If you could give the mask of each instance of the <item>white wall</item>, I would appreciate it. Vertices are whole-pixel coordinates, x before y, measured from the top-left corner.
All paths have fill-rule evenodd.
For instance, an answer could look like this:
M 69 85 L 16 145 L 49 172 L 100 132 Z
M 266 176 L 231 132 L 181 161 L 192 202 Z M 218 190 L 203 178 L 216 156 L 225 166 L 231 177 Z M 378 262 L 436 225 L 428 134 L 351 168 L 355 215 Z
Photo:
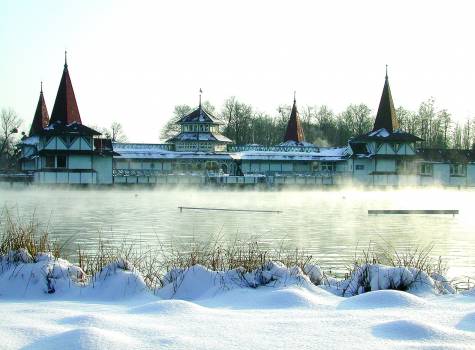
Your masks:
M 92 167 L 91 159 L 92 159 L 91 155 L 76 155 L 72 154 L 70 155 L 69 156 L 69 169 L 91 169 Z
M 96 172 L 97 180 L 97 184 L 113 184 L 112 173 L 112 156 L 94 156 L 93 163 L 93 167 Z

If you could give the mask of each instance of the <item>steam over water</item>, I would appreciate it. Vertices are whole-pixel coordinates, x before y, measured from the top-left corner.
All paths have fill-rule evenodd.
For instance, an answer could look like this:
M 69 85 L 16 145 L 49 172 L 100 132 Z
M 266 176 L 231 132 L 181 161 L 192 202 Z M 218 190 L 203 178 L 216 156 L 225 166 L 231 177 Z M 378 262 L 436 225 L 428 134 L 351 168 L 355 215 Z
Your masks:
M 211 236 L 218 236 L 225 240 L 257 240 L 265 245 L 278 247 L 282 244 L 290 248 L 301 248 L 316 256 L 322 265 L 335 271 L 343 271 L 345 265 L 359 252 L 371 243 L 385 246 L 389 243 L 400 251 L 413 247 L 434 243 L 432 256 L 445 258 L 449 267 L 449 276 L 475 275 L 475 192 L 470 190 L 444 190 L 438 189 L 387 191 L 358 191 L 354 190 L 261 192 L 255 191 L 238 191 L 131 189 L 105 190 L 57 190 L 30 187 L 13 189 L 0 189 L 0 205 L 7 208 L 14 214 L 29 219 L 34 214 L 39 221 L 50 226 L 51 236 L 67 242 L 67 249 L 74 250 L 79 242 L 83 248 L 94 248 L 99 238 L 116 244 L 133 243 L 145 250 L 152 246 L 186 243 L 192 240 L 208 241 Z M 460 209 L 460 215 L 390 215 L 368 216 L 367 209 Z M 281 210 L 281 214 L 236 212 L 202 211 L 179 211 L 178 206 L 218 208 Z

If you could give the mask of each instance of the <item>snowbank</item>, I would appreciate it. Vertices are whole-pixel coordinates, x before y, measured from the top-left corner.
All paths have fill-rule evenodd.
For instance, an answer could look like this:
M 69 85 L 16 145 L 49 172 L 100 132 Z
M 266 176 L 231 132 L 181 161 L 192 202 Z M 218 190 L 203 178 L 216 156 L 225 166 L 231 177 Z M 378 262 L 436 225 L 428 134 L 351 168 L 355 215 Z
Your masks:
M 121 259 L 106 266 L 95 276 L 89 277 L 79 268 L 62 259 L 56 259 L 50 254 L 40 254 L 33 258 L 23 249 L 0 257 L 0 305 L 2 312 L 0 335 L 2 349 L 81 349 L 102 348 L 125 349 L 152 349 L 164 347 L 172 349 L 265 349 L 314 348 L 339 349 L 346 347 L 353 349 L 382 348 L 386 349 L 415 348 L 434 348 L 469 349 L 475 342 L 475 293 L 439 295 L 451 292 L 441 276 L 422 274 L 415 270 L 377 265 L 368 265 L 356 270 L 346 281 L 327 278 L 318 266 L 306 266 L 303 272 L 300 268 L 289 268 L 279 263 L 269 262 L 259 269 L 249 272 L 239 269 L 217 272 L 198 266 L 170 271 L 164 278 L 164 286 L 154 296 L 149 293 L 142 277 L 130 263 Z M 382 290 L 405 285 L 411 293 L 396 290 Z
M 160 297 L 168 299 L 173 298 L 191 300 L 210 297 L 215 295 L 224 290 L 230 290 L 236 288 L 257 288 L 263 286 L 281 287 L 291 285 L 303 285 L 307 286 L 311 284 L 310 279 L 297 267 L 289 268 L 278 262 L 268 262 L 261 268 L 247 273 L 244 269 L 235 269 L 227 271 L 212 271 L 202 266 L 198 265 L 184 269 L 174 269 L 167 273 L 164 279 L 163 286 L 157 293 Z
M 98 273 L 90 278 L 78 267 L 63 259 L 56 258 L 50 253 L 41 253 L 33 258 L 24 248 L 0 257 L 0 297 L 29 299 L 52 295 L 64 298 L 69 298 L 81 295 L 85 297 L 108 300 L 132 296 L 142 293 L 146 293 L 147 289 L 142 276 L 128 262 L 121 260 L 107 265 Z
M 418 295 L 426 293 L 433 294 L 455 294 L 455 289 L 443 276 L 436 274 L 429 275 L 415 268 L 393 267 L 377 264 L 366 264 L 356 268 L 348 279 L 337 279 L 326 276 L 318 265 L 306 265 L 303 272 L 299 267 L 286 267 L 282 263 L 270 261 L 254 271 L 248 272 L 241 268 L 225 271 L 212 271 L 199 265 L 184 269 L 172 269 L 163 277 L 163 286 L 156 292 L 160 298 L 193 300 L 211 297 L 221 292 L 238 288 L 249 288 L 253 289 L 264 286 L 278 288 L 295 285 L 307 288 L 318 286 L 336 295 L 348 297 L 379 290 L 402 290 Z M 63 297 L 72 297 L 79 295 L 86 297 L 111 300 L 129 297 L 149 292 L 142 276 L 128 261 L 120 260 L 107 265 L 96 275 L 89 277 L 78 267 L 63 259 L 57 259 L 50 253 L 41 253 L 33 258 L 26 250 L 22 249 L 0 257 L 0 297 L 29 298 L 51 295 Z

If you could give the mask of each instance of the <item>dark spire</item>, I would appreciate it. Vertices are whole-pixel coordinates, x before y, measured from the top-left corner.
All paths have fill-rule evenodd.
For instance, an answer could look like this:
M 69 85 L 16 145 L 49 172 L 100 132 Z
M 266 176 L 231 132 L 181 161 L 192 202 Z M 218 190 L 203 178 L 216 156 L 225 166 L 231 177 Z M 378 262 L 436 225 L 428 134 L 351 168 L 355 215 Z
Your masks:
M 385 82 L 377 114 L 374 125 L 373 130 L 374 131 L 384 128 L 389 132 L 393 132 L 399 128 L 399 125 L 397 119 L 389 83 L 387 71 L 387 64 L 386 66 L 386 71 Z
M 201 110 L 201 99 L 202 95 L 201 97 L 202 93 L 202 89 L 200 87 L 199 94 L 199 107 Z
M 68 69 L 67 58 L 67 53 L 65 50 L 65 62 L 62 76 L 56 97 L 52 112 L 50 123 L 59 122 L 66 124 L 70 124 L 74 122 L 82 124 L 80 115 L 75 96 L 69 73 Z
M 29 136 L 32 136 L 40 133 L 44 128 L 48 126 L 49 116 L 43 94 L 42 83 L 41 81 L 41 86 L 39 99 L 31 126 Z
M 291 141 L 299 142 L 299 143 L 304 141 L 304 134 L 302 126 L 300 121 L 299 114 L 296 103 L 295 92 L 294 93 L 294 100 L 289 120 L 287 126 L 284 138 L 284 142 Z

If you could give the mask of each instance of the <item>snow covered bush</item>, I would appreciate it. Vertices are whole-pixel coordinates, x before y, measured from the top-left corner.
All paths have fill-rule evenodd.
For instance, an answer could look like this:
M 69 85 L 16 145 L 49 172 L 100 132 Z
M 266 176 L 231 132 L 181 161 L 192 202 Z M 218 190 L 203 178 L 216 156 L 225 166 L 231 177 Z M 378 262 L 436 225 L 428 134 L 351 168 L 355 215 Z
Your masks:
M 310 280 L 299 267 L 288 268 L 280 262 L 268 261 L 260 267 L 252 271 L 247 272 L 244 268 L 238 268 L 226 271 L 213 271 L 201 265 L 197 265 L 187 268 L 181 268 L 173 269 L 167 273 L 163 279 L 163 287 L 157 291 L 158 295 L 164 298 L 192 298 L 194 299 L 215 294 L 221 291 L 237 288 L 257 288 L 265 286 L 271 286 L 276 288 L 293 285 L 311 284 Z
M 56 258 L 50 253 L 39 253 L 33 258 L 24 248 L 17 251 L 11 251 L 0 258 L 0 295 L 8 295 L 16 297 L 23 296 L 36 296 L 47 293 L 51 294 L 68 290 L 72 284 L 79 285 L 85 282 L 85 274 L 80 268 L 62 259 Z
M 427 292 L 432 293 L 448 294 L 455 293 L 453 286 L 442 276 L 435 274 L 430 275 L 422 270 L 411 267 L 396 267 L 379 264 L 364 264 L 355 268 L 349 278 L 340 281 L 334 280 L 326 286 L 328 289 L 341 296 L 353 296 L 368 292 L 380 290 L 396 290 L 417 293 L 423 293 Z

